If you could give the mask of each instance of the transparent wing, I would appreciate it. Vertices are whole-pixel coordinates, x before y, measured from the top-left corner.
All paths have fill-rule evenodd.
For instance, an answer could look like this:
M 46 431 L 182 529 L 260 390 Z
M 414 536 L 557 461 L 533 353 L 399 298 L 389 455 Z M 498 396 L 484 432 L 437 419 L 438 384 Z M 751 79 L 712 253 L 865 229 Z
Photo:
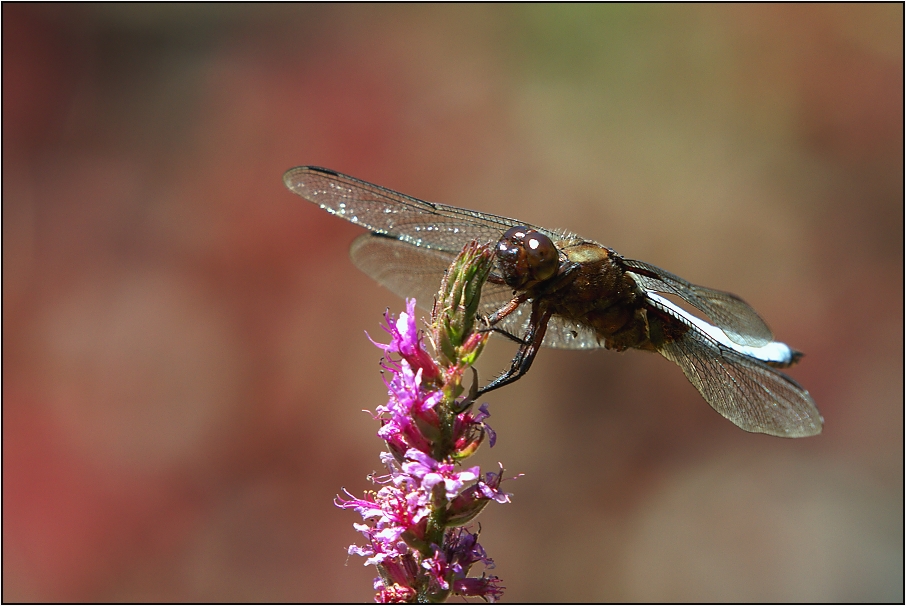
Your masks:
M 542 344 L 546 347 L 562 349 L 596 349 L 605 347 L 603 339 L 599 338 L 596 331 L 587 325 L 571 321 L 561 316 L 552 316 L 549 322 L 546 334 Z
M 678 296 L 708 316 L 712 323 L 722 330 L 730 340 L 737 344 L 755 347 L 763 346 L 773 341 L 773 335 L 770 329 L 753 308 L 740 298 L 733 294 L 695 285 L 675 275 L 647 263 L 633 260 L 622 259 L 625 269 L 633 274 L 640 286 L 644 289 Z
M 675 339 L 658 347 L 658 351 L 665 357 L 679 365 L 688 379 L 697 389 L 706 401 L 720 414 L 744 430 L 782 437 L 804 437 L 818 434 L 822 431 L 823 420 L 808 392 L 792 379 L 767 365 L 722 345 L 693 326 L 682 323 L 688 330 Z M 650 305 L 680 322 L 667 308 L 651 301 Z
M 603 339 L 599 338 L 595 330 L 587 325 L 571 321 L 561 316 L 553 315 L 549 320 L 542 346 L 551 348 L 564 349 L 596 349 L 605 347 Z M 521 338 L 527 333 L 531 315 L 531 300 L 528 300 L 513 312 L 498 322 L 496 328 L 503 330 L 512 335 Z M 483 291 L 482 304 L 485 304 L 485 296 Z M 509 297 L 507 297 L 502 304 L 509 301 Z
M 524 225 L 545 234 L 555 240 L 562 236 L 545 229 L 504 217 L 424 201 L 323 168 L 303 166 L 291 169 L 284 174 L 284 182 L 291 191 L 331 213 L 377 233 L 387 235 L 415 246 L 458 254 L 465 244 L 473 240 L 485 243 L 496 243 L 504 231 L 514 226 Z
M 352 243 L 349 255 L 358 268 L 401 297 L 416 297 L 420 306 L 428 310 L 435 299 L 444 272 L 465 244 L 473 240 L 494 244 L 509 227 L 523 225 L 543 233 L 555 241 L 562 239 L 563 234 L 513 219 L 424 201 L 326 169 L 315 167 L 297 167 L 285 172 L 284 182 L 290 190 L 331 213 L 375 232 L 361 236 Z M 558 318 L 552 318 L 543 344 L 550 347 L 586 349 L 600 346 L 592 329 Z M 512 288 L 488 282 L 483 289 L 480 312 L 487 315 L 509 302 L 513 295 Z M 530 313 L 529 305 L 524 306 L 500 322 L 498 327 L 519 338 L 525 334 Z

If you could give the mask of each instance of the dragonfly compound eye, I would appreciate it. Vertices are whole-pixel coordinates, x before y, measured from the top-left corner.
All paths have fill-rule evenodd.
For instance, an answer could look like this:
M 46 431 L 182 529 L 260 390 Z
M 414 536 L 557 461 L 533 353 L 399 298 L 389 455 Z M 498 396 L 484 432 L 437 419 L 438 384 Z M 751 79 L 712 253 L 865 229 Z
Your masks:
M 498 242 L 496 251 L 498 264 L 505 281 L 510 287 L 517 289 L 525 286 L 529 283 L 543 281 L 553 276 L 556 272 L 559 265 L 559 261 L 557 249 L 548 237 L 539 232 L 520 226 L 512 228 L 505 232 Z
M 541 281 L 547 280 L 555 274 L 559 266 L 559 257 L 557 249 L 549 237 L 531 229 L 525 235 L 523 242 L 531 272 L 535 280 Z

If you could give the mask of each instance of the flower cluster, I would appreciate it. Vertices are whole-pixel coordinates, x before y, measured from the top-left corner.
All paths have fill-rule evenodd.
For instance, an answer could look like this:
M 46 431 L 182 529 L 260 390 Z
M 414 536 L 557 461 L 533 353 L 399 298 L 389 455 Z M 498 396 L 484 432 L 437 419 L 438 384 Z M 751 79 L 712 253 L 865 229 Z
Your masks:
M 415 300 L 407 300 L 407 310 L 395 319 L 388 313 L 385 317 L 390 344 L 374 343 L 384 351 L 385 382 L 389 392 L 389 401 L 376 409 L 375 417 L 382 424 L 378 433 L 390 450 L 380 455 L 388 473 L 371 479 L 382 487 L 359 499 L 346 492 L 347 498 L 336 498 L 337 506 L 356 510 L 367 523 L 354 525 L 366 538 L 365 546 L 351 545 L 349 553 L 366 557 L 366 565 L 375 565 L 379 574 L 374 583 L 377 602 L 440 602 L 452 595 L 472 596 L 495 602 L 504 589 L 496 576 L 468 576 L 472 567 L 480 562 L 487 570 L 495 566 L 478 542 L 478 534 L 464 528 L 491 501 L 509 503 L 509 495 L 500 490 L 503 469 L 482 475 L 478 466 L 463 468 L 460 461 L 472 455 L 486 438 L 492 447 L 497 437 L 485 421 L 489 415 L 485 404 L 473 411 L 477 375 L 473 377 L 472 390 L 466 394 L 461 380 L 484 346 L 489 333 L 473 330 L 481 289 L 490 269 L 489 249 L 472 244 L 467 246 L 448 271 L 433 309 L 430 336 L 437 357 L 429 355 L 415 321 Z

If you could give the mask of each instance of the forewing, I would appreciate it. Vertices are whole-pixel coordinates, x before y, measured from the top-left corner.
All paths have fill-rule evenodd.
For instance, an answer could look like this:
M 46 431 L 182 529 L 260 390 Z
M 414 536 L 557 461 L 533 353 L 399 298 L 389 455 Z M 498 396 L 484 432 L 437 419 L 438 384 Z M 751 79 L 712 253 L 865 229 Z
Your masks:
M 503 217 L 424 201 L 323 168 L 313 167 L 296 167 L 284 173 L 284 182 L 290 190 L 333 214 L 377 233 L 393 237 L 415 246 L 458 254 L 465 244 L 473 240 L 483 243 L 496 243 L 504 231 L 514 226 L 524 225 L 554 238 L 560 237 L 548 230 Z
M 401 297 L 415 297 L 423 309 L 430 309 L 439 288 L 444 272 L 466 243 L 475 240 L 484 243 L 495 243 L 508 228 L 519 225 L 534 229 L 556 241 L 564 239 L 563 234 L 509 218 L 424 201 L 327 169 L 315 167 L 297 167 L 285 172 L 284 182 L 290 190 L 335 215 L 368 229 L 373 233 L 362 235 L 353 242 L 349 254 L 358 268 Z M 602 347 L 593 329 L 555 316 L 550 320 L 543 345 L 550 347 L 580 349 Z M 505 285 L 489 282 L 483 287 L 480 312 L 489 315 L 511 300 L 514 291 Z M 497 327 L 521 339 L 528 327 L 531 305 L 525 304 L 500 322 Z
M 823 420 L 808 392 L 792 379 L 763 363 L 725 347 L 694 327 L 683 323 L 689 329 L 677 339 L 659 346 L 658 350 L 663 356 L 677 364 L 707 402 L 720 414 L 744 430 L 784 437 L 804 437 L 818 434 L 822 431 Z M 667 309 L 652 302 L 654 307 L 673 316 Z
M 708 316 L 712 323 L 722 330 L 730 340 L 737 344 L 755 347 L 761 347 L 773 341 L 773 335 L 770 329 L 753 308 L 740 298 L 733 294 L 695 285 L 675 275 L 647 263 L 639 261 L 624 259 L 623 263 L 627 271 L 633 274 L 640 286 L 645 289 L 678 296 Z

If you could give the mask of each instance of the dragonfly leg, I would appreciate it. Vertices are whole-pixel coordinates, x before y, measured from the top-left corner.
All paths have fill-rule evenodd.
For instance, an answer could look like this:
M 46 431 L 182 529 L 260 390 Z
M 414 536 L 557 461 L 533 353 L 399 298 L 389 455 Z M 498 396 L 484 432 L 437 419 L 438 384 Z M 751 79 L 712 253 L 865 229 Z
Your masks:
M 530 323 L 528 331 L 508 370 L 496 378 L 478 392 L 478 396 L 511 383 L 522 377 L 529 369 L 543 341 L 547 326 L 552 313 L 539 303 L 539 300 L 533 301 Z
M 519 293 L 515 297 L 505 305 L 486 317 L 479 316 L 486 326 L 477 330 L 480 332 L 494 332 L 501 335 L 522 345 L 526 345 L 527 341 L 516 336 L 502 329 L 495 326 L 500 321 L 515 311 L 521 304 L 527 300 L 525 293 Z
M 507 338 L 521 345 L 527 344 L 527 341 L 514 335 L 503 329 L 492 326 L 485 328 L 479 329 L 478 332 L 492 332 L 498 334 Z
M 500 321 L 512 313 L 523 303 L 528 299 L 528 295 L 524 292 L 514 295 L 511 301 L 488 316 L 487 321 L 488 325 L 492 327 Z

